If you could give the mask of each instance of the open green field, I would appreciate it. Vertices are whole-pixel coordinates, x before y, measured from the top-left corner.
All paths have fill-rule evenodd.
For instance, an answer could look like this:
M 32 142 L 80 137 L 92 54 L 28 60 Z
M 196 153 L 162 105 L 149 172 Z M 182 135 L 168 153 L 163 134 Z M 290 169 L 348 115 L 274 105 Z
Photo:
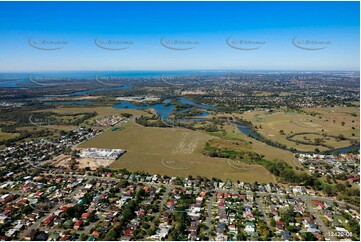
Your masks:
M 247 135 L 243 133 L 234 125 L 228 124 L 226 123 L 223 128 L 225 132 L 221 131 L 213 133 L 211 134 L 226 140 L 223 142 L 224 148 L 236 149 L 250 151 L 263 155 L 265 159 L 272 160 L 282 160 L 292 166 L 296 166 L 301 167 L 301 164 L 298 162 L 294 163 L 294 156 L 292 152 L 274 147 L 252 138 Z M 223 113 L 219 113 L 218 115 L 211 115 L 216 118 L 219 116 L 227 117 L 226 116 L 235 118 L 236 116 L 238 117 L 240 115 L 231 115 Z M 233 146 L 235 145 L 229 145 L 229 141 L 228 143 L 227 140 L 235 141 L 239 145 Z
M 250 151 L 263 155 L 269 160 L 283 160 L 294 167 L 300 165 L 292 163 L 294 157 L 291 152 L 273 147 L 251 138 L 241 132 L 233 126 L 228 124 L 224 125 L 225 131 L 208 134 L 202 131 L 194 131 L 181 128 L 167 128 L 145 127 L 139 125 L 133 122 L 128 122 L 122 130 L 116 132 L 109 130 L 85 143 L 80 147 L 119 148 L 126 149 L 127 153 L 121 157 L 110 166 L 114 168 L 125 168 L 132 171 L 141 171 L 178 176 L 198 175 L 203 176 L 244 181 L 274 182 L 274 178 L 266 169 L 261 166 L 255 165 L 238 164 L 232 165 L 234 161 L 227 161 L 227 159 L 213 158 L 204 156 L 202 152 L 206 142 L 211 140 L 229 148 Z M 99 116 L 111 115 L 112 114 L 117 115 L 125 112 L 133 114 L 134 116 L 149 115 L 146 111 L 140 110 L 115 109 L 110 107 L 78 108 L 71 108 L 65 107 L 52 110 L 57 113 L 72 113 L 97 112 Z M 234 141 L 237 145 L 235 145 L 228 140 Z
M 312 143 L 318 141 L 327 146 L 338 148 L 346 147 L 351 145 L 351 141 L 335 138 L 330 136 L 342 136 L 348 139 L 358 141 L 360 137 L 359 108 L 305 108 L 301 110 L 304 112 L 288 112 L 282 110 L 270 113 L 259 111 L 248 112 L 242 115 L 246 120 L 251 121 L 253 125 L 258 127 L 258 132 L 262 135 L 267 138 L 285 145 L 290 148 L 295 148 L 302 151 L 314 151 L 317 147 L 321 152 L 330 149 L 321 145 L 309 144 L 301 144 L 300 142 Z M 286 137 L 291 135 L 296 135 L 290 140 Z M 279 133 L 283 130 L 284 134 Z M 303 133 L 310 133 L 308 134 L 301 134 Z
M 294 157 L 292 152 L 270 146 L 260 141 L 254 139 L 244 134 L 236 127 L 232 125 L 224 125 L 224 129 L 227 133 L 221 132 L 215 133 L 214 135 L 221 137 L 226 140 L 221 140 L 217 142 L 222 144 L 223 148 L 228 148 L 238 150 L 242 150 L 251 151 L 263 155 L 265 159 L 272 160 L 282 160 L 292 166 L 302 166 L 298 163 L 293 163 Z M 227 140 L 233 140 L 232 145 L 226 141 Z
M 91 113 L 96 112 L 97 114 L 96 116 L 88 119 L 81 124 L 83 126 L 96 128 L 100 128 L 93 125 L 95 120 L 102 117 L 112 115 L 120 115 L 123 113 L 127 113 L 131 114 L 135 117 L 144 116 L 148 116 L 152 115 L 147 112 L 149 111 L 141 110 L 121 109 L 117 109 L 110 107 L 60 107 L 53 109 L 43 110 L 40 112 L 52 112 L 63 115 L 68 114 Z M 70 121 L 75 117 L 69 116 L 71 119 L 66 120 L 68 116 L 62 116 L 61 118 L 65 125 L 43 125 L 43 127 L 48 128 L 60 129 L 69 130 L 73 129 L 77 126 L 70 125 L 66 125 L 66 121 Z M 60 118 L 55 116 L 54 118 Z
M 118 109 L 110 107 L 59 107 L 59 108 L 43 110 L 40 112 L 52 112 L 62 114 L 86 113 L 97 112 L 98 116 L 116 115 L 120 115 L 122 113 L 129 113 L 135 115 L 133 116 L 147 115 L 147 112 L 142 110 L 121 109 Z
M 2 140 L 6 140 L 10 139 L 15 138 L 20 135 L 18 134 L 20 133 L 9 133 L 3 132 L 0 128 L 0 141 Z
M 234 181 L 238 180 L 248 182 L 275 182 L 274 178 L 264 167 L 257 165 L 250 165 L 234 166 L 232 162 L 225 159 L 208 157 L 202 154 L 206 142 L 218 138 L 203 132 L 190 130 L 179 128 L 166 128 L 144 127 L 132 122 L 128 122 L 122 131 L 114 132 L 109 130 L 81 145 L 80 148 L 92 147 L 101 148 L 119 148 L 127 150 L 127 153 L 111 164 L 110 168 L 125 168 L 131 171 L 143 171 L 155 174 L 164 174 L 172 176 L 179 176 L 184 177 L 189 175 L 196 176 L 204 176 L 210 178 L 215 177 L 223 179 L 230 179 Z

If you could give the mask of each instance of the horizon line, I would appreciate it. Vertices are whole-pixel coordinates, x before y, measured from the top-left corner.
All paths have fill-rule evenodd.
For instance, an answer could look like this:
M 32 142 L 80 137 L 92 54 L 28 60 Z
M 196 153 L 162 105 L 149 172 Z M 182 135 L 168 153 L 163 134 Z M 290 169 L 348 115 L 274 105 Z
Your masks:
M 170 70 L 152 69 L 140 69 L 136 70 L 47 70 L 15 71 L 11 71 L 13 70 L 6 71 L 0 70 L 0 73 L 25 73 L 48 72 L 187 72 L 185 71 L 194 72 L 230 72 L 234 71 L 243 72 L 253 72 L 251 71 L 258 72 L 360 72 L 360 69 L 356 70 L 306 70 L 308 69 L 302 70 L 294 70 L 296 69 L 290 70 L 268 69 L 174 69 Z

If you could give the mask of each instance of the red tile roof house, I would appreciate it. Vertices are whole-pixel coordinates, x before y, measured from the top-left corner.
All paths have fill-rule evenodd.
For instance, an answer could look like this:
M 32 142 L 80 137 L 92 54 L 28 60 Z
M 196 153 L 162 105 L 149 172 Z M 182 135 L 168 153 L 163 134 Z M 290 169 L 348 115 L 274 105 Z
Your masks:
M 23 198 L 19 200 L 15 206 L 17 206 L 18 209 L 21 205 L 23 205 L 30 203 L 29 202 L 29 200 L 25 198 Z
M 360 177 L 352 177 L 354 178 L 349 178 L 348 181 L 352 183 L 355 182 L 359 182 L 360 181 Z
M 244 213 L 244 217 L 248 219 L 252 219 L 254 217 L 251 211 L 245 211 Z
M 83 213 L 81 216 L 82 219 L 87 220 L 90 214 L 91 213 Z
M 316 207 L 320 210 L 326 209 L 327 208 L 325 204 L 323 202 L 316 200 L 311 201 L 316 205 L 318 206 Z
M 83 222 L 83 220 L 77 220 L 75 224 L 74 225 L 74 229 L 77 230 L 79 229 Z
M 235 199 L 239 198 L 239 195 L 235 193 L 234 193 L 230 195 L 233 196 L 231 197 Z
M 54 219 L 55 217 L 56 216 L 52 215 L 50 216 L 43 221 L 44 226 L 48 226 Z
M 65 235 L 58 240 L 60 241 L 70 241 L 71 237 L 70 235 Z
M 302 213 L 306 210 L 305 209 L 302 205 L 299 205 L 294 208 L 295 212 L 299 212 Z
M 223 198 L 223 193 L 222 192 L 218 192 L 217 195 L 217 197 L 218 199 Z
M 174 206 L 175 202 L 172 200 L 171 200 L 167 202 L 167 207 L 169 208 L 173 206 Z
M 221 199 L 218 203 L 218 207 L 224 207 L 225 203 L 224 199 Z
M 107 216 L 114 217 L 119 213 L 116 211 L 111 211 L 107 214 L 109 215 Z
M 133 229 L 128 229 L 126 230 L 125 230 L 124 234 L 127 235 L 133 235 L 134 231 Z
M 31 189 L 28 185 L 23 185 L 20 187 L 21 189 L 22 190 L 25 192 Z
M 61 210 L 65 211 L 69 208 L 68 207 L 63 205 L 59 207 L 59 210 Z
M 34 197 L 39 198 L 44 194 L 43 192 L 39 191 L 35 193 L 34 196 Z
M 323 240 L 323 236 L 322 235 L 317 233 L 313 233 L 313 234 L 319 241 Z
M 5 209 L 1 214 L 1 215 L 6 216 L 10 216 L 12 214 L 13 208 L 11 207 L 9 207 Z
M 145 211 L 142 209 L 141 209 L 138 211 L 137 212 L 138 217 L 143 217 L 145 215 Z
M 3 202 L 3 204 L 5 204 L 9 202 L 14 199 L 15 196 L 13 195 L 11 195 L 7 197 Z
M 97 238 L 101 236 L 100 235 L 101 233 L 97 231 L 93 231 L 93 233 L 91 235 Z
M 277 222 L 276 223 L 276 229 L 280 231 L 283 231 L 285 227 L 285 226 L 284 222 L 279 221 Z
M 236 226 L 232 224 L 233 225 L 228 225 L 228 227 L 229 231 L 235 233 L 233 232 L 237 232 L 237 227 Z

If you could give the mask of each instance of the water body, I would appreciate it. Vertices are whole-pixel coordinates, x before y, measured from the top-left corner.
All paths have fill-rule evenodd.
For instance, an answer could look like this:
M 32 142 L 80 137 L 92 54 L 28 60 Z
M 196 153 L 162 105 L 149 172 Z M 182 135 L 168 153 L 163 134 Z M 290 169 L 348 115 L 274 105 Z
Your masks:
M 167 119 L 169 118 L 169 115 L 172 111 L 175 106 L 175 105 L 156 104 L 154 105 L 136 105 L 130 102 L 125 101 L 125 102 L 120 103 L 113 106 L 113 108 L 122 109 L 132 109 L 136 110 L 149 109 L 155 109 L 159 116 L 166 120 Z
M 193 105 L 193 106 L 205 109 L 211 110 L 215 110 L 216 108 L 212 106 L 209 105 L 199 104 L 194 103 L 193 101 L 183 97 L 182 97 L 178 99 L 182 104 L 186 104 Z
M 237 125 L 237 127 L 240 131 L 246 135 L 251 137 L 257 140 L 259 140 L 260 137 L 259 136 L 256 132 L 252 131 L 250 127 L 248 126 L 241 125 Z
M 206 120 L 205 117 L 209 115 L 209 112 L 205 111 L 201 112 L 203 113 L 197 115 L 193 117 L 190 117 L 178 119 L 175 121 L 182 122 L 187 122 L 198 121 L 202 121 Z
M 30 87 L 27 87 L 26 84 L 30 84 L 30 81 L 25 79 L 22 79 L 18 80 L 4 81 L 0 82 L 0 88 L 35 88 L 39 86 Z
M 223 75 L 231 71 L 198 71 L 193 71 L 77 71 L 55 72 L 47 72 L 25 73 L 0 73 L 0 80 L 8 80 L 7 81 L 0 82 L 0 88 L 40 88 L 32 84 L 29 79 L 29 75 L 32 74 L 34 78 L 39 77 L 44 77 L 64 79 L 95 79 L 96 77 L 100 78 L 104 77 L 104 78 L 108 77 L 117 78 L 115 77 L 124 78 L 159 78 L 162 76 L 170 76 L 174 77 L 196 75 L 202 76 L 203 75 Z
M 162 119 L 167 120 L 169 117 L 170 113 L 172 113 L 173 109 L 176 106 L 173 104 L 168 104 L 172 101 L 169 99 L 165 99 L 162 104 L 146 105 L 136 105 L 130 102 L 125 101 L 120 103 L 113 106 L 113 108 L 122 109 L 133 109 L 138 110 L 151 109 L 149 108 L 155 109 L 157 113 Z M 182 97 L 182 98 L 177 99 L 183 104 L 189 104 L 194 106 L 197 107 L 205 109 L 212 110 L 216 109 L 215 107 L 207 105 L 197 104 L 190 100 Z M 179 121 L 191 121 L 202 120 L 206 119 L 204 117 L 208 115 L 209 113 L 205 111 L 200 114 L 196 116 L 198 117 L 181 119 L 177 120 Z M 190 110 L 193 108 L 188 108 L 178 112 L 185 112 Z
M 329 150 L 329 152 L 334 153 L 346 153 L 351 150 L 356 149 L 360 149 L 360 146 L 356 145 L 357 146 L 351 146 L 337 149 Z
M 40 77 L 48 78 L 71 79 L 76 79 L 80 80 L 84 79 L 109 78 L 113 79 L 118 77 L 121 78 L 159 78 L 162 76 L 178 77 L 195 75 L 200 76 L 206 76 L 211 75 L 215 76 L 222 75 L 230 71 L 206 71 L 196 70 L 194 71 L 78 71 L 56 72 L 47 72 L 25 73 L 0 73 L 0 88 L 22 88 L 26 89 L 43 88 L 45 86 L 34 85 L 29 79 L 30 73 L 34 78 L 35 80 Z M 124 86 L 119 86 L 107 87 L 90 90 L 80 91 L 58 96 L 79 96 L 102 91 L 122 89 L 132 88 L 129 84 Z M 200 104 L 198 107 L 207 109 L 213 107 Z M 56 88 L 56 86 L 52 87 L 48 86 L 48 88 Z M 191 104 L 193 101 L 188 100 Z

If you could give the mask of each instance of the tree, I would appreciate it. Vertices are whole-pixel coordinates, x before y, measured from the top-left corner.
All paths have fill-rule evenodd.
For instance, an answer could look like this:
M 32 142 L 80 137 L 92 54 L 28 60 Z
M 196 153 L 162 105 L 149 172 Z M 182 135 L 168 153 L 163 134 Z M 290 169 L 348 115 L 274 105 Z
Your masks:
M 156 231 L 156 229 L 153 225 L 153 227 L 147 230 L 147 235 L 149 236 L 153 235 Z
M 303 234 L 303 237 L 305 241 L 316 241 L 317 239 L 312 233 L 308 232 L 307 232 Z
M 275 219 L 272 218 L 270 222 L 270 224 L 273 228 L 274 227 L 276 226 L 276 222 Z
M 267 226 L 264 222 L 260 221 L 258 226 L 260 233 L 263 238 L 263 240 L 267 240 L 269 236 L 270 232 Z
M 117 235 L 116 232 L 117 231 L 111 230 L 106 234 L 105 240 L 109 240 L 110 241 L 115 239 Z
M 237 238 L 238 241 L 246 241 L 247 239 L 247 235 L 242 231 L 238 231 Z

